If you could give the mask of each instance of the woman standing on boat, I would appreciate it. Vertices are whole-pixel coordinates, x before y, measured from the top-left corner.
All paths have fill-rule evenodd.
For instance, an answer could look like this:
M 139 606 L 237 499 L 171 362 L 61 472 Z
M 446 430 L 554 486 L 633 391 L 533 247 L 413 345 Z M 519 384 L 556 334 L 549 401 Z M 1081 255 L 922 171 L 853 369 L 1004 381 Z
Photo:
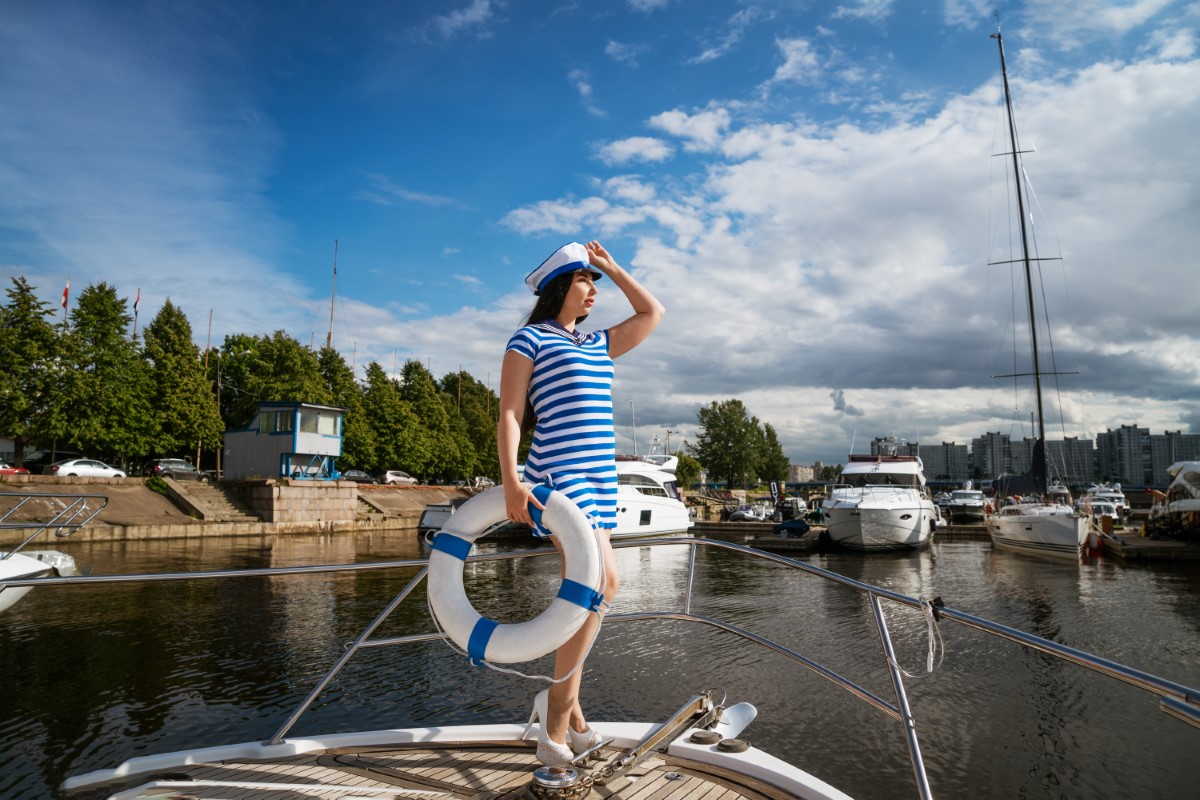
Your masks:
M 526 277 L 526 283 L 538 299 L 525 324 L 509 340 L 502 364 L 497 442 L 508 519 L 531 525 L 536 535 L 544 537 L 550 533 L 532 521 L 528 507 L 543 508 L 527 484 L 518 479 L 517 452 L 522 431 L 534 429 L 524 474 L 526 481 L 548 484 L 574 502 L 590 519 L 598 537 L 604 565 L 604 601 L 611 602 L 619 583 L 608 531 L 615 527 L 617 485 L 612 395 L 613 360 L 637 346 L 657 327 L 665 311 L 656 298 L 615 262 L 598 241 L 565 244 Z M 577 633 L 556 651 L 555 678 L 571 675 L 535 697 L 533 714 L 540 726 L 537 756 L 545 765 L 564 764 L 599 742 L 599 736 L 588 724 L 579 703 L 582 663 L 600 622 L 600 613 L 590 615 Z M 606 275 L 627 298 L 635 314 L 609 329 L 582 334 L 575 329 L 591 313 L 598 295 L 595 282 Z

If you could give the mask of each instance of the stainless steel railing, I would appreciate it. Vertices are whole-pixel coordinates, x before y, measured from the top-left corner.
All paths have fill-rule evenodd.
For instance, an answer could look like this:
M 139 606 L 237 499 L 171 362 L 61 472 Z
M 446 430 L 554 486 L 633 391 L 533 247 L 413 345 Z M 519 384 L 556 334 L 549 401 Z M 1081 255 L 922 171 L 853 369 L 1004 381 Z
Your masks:
M 0 554 L 0 560 L 7 559 L 45 531 L 53 529 L 57 537 L 68 536 L 86 525 L 104 509 L 108 502 L 108 496 L 67 493 L 0 492 L 0 503 L 12 502 L 8 498 L 16 498 L 15 503 L 0 514 L 0 529 L 28 529 L 32 532 L 16 546 Z M 58 509 L 50 508 L 44 512 L 49 518 L 44 521 L 40 519 L 32 521 L 16 519 L 17 512 L 35 502 L 42 502 L 49 506 L 60 505 Z
M 655 620 L 687 621 L 713 627 L 751 642 L 807 668 L 902 724 L 917 787 L 921 798 L 932 797 L 913 717 L 881 602 L 885 600 L 929 612 L 930 602 L 867 584 L 785 556 L 727 542 L 699 538 L 679 537 L 613 543 L 613 549 L 686 546 L 690 549 L 687 580 L 681 611 L 612 613 L 606 619 L 606 624 Z M 882 655 L 897 699 L 892 703 L 796 651 L 739 626 L 691 611 L 697 552 L 701 546 L 732 551 L 804 572 L 867 595 L 880 640 Z M 0 582 L 0 589 L 10 586 L 39 586 L 204 579 L 255 576 L 271 576 L 409 568 L 419 570 L 363 630 L 266 743 L 278 744 L 359 650 L 441 639 L 436 632 L 373 639 L 373 634 L 427 576 L 427 559 L 372 563 L 209 571 L 203 572 L 31 579 Z M 1137 687 L 1159 698 L 1160 710 L 1200 728 L 1200 691 L 1013 628 L 940 605 L 934 613 L 939 621 L 949 620 L 1035 650 Z M 547 548 L 539 550 L 468 556 L 467 562 L 486 562 L 555 555 L 557 551 Z

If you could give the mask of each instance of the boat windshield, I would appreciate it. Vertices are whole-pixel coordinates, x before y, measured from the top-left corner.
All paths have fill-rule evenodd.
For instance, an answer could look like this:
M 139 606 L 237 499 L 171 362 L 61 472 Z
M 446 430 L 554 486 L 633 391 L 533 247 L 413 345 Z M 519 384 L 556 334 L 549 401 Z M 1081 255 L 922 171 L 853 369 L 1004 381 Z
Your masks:
M 872 472 L 870 473 L 853 473 L 849 474 L 843 473 L 839 482 L 852 487 L 879 486 L 896 486 L 919 489 L 920 485 L 917 474 L 906 473 Z

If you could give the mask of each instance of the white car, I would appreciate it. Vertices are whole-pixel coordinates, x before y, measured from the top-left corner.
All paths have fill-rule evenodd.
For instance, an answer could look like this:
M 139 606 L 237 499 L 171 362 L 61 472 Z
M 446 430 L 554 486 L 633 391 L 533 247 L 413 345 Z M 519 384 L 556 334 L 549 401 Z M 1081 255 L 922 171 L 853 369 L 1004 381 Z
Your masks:
M 419 482 L 407 473 L 399 470 L 393 470 L 382 473 L 379 477 L 380 483 L 387 485 L 415 485 Z
M 80 458 L 61 461 L 46 467 L 45 474 L 54 476 L 77 477 L 93 477 L 126 478 L 126 473 L 122 470 L 99 461 Z

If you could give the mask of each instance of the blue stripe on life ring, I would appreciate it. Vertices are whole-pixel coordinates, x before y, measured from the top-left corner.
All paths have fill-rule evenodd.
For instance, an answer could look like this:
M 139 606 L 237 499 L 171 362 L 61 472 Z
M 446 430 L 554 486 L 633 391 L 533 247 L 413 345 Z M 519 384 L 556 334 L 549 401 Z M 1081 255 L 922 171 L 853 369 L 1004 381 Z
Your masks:
M 558 592 L 557 597 L 594 612 L 599 610 L 604 598 L 602 593 L 594 590 L 587 586 L 571 579 L 564 578 Z
M 467 558 L 473 545 L 470 541 L 443 531 L 436 535 L 433 542 L 432 549 L 444 552 L 453 557 L 463 561 Z
M 539 484 L 532 487 L 532 493 L 539 502 L 544 506 L 547 502 L 552 490 L 543 484 Z M 531 518 L 536 525 L 541 525 L 542 521 L 542 511 L 531 503 L 527 505 Z
M 470 635 L 467 646 L 469 662 L 472 666 L 477 666 L 483 661 L 487 646 L 493 633 L 498 626 L 497 622 L 481 616 L 475 624 Z

